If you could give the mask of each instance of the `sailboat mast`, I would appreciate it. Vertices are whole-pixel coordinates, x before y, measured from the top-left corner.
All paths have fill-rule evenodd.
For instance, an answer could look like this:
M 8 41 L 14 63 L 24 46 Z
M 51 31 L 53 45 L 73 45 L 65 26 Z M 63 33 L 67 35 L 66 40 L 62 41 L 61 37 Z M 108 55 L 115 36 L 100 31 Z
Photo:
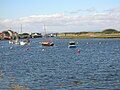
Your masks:
M 45 23 L 43 27 L 45 34 L 45 38 L 46 36 L 46 32 Z
M 21 35 L 22 33 L 22 23 L 21 25 Z

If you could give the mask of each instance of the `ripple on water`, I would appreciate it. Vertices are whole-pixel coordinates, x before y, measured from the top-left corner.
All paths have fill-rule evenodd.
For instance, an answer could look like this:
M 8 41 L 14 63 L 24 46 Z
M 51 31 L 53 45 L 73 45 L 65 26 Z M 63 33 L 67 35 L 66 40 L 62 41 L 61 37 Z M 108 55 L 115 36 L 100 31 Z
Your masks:
M 22 46 L 9 46 L 5 40 L 4 44 L 0 41 L 0 45 L 4 45 L 4 47 L 0 47 L 0 57 L 1 55 L 0 64 L 0 82 L 2 85 L 1 90 L 7 87 L 8 90 L 15 89 L 37 90 L 119 90 L 120 86 L 120 79 L 119 81 L 120 75 L 120 65 L 119 61 L 120 55 L 120 40 L 118 39 L 74 39 L 74 41 L 78 42 L 77 47 L 77 48 L 73 49 L 68 49 L 68 42 L 72 40 L 68 39 L 66 40 L 60 39 L 61 40 L 56 39 L 52 39 L 56 45 L 55 47 L 43 47 L 37 43 L 40 41 L 44 40 L 39 38 L 37 39 L 31 39 L 31 43 L 30 45 Z M 81 51 L 80 53 L 77 53 L 78 48 Z M 25 51 L 26 48 L 29 48 L 29 51 Z

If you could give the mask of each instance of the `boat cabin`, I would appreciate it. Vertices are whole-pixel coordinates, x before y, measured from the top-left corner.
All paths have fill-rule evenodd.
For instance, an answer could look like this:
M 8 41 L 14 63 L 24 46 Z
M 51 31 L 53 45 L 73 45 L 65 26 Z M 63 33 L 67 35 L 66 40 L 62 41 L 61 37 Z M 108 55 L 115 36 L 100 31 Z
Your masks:
M 76 43 L 74 41 L 70 41 L 68 45 L 68 48 L 76 48 Z

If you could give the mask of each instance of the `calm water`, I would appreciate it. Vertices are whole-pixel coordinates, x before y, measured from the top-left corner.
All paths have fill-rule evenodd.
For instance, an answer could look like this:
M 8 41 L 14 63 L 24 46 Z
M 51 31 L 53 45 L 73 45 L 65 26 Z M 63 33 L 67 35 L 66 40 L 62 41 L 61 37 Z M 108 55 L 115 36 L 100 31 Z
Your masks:
M 77 42 L 77 48 L 71 49 L 70 50 L 67 46 L 68 42 L 72 40 L 68 39 L 69 40 L 63 39 L 57 39 L 51 38 L 54 42 L 56 45 L 53 47 L 46 47 L 42 46 L 37 42 L 42 41 L 41 37 L 36 39 L 31 39 L 31 43 L 30 45 L 22 46 L 12 45 L 8 44 L 8 41 L 0 41 L 0 90 L 14 90 L 14 89 L 18 90 L 14 87 L 18 86 L 20 88 L 26 88 L 30 90 L 120 90 L 120 39 L 72 39 Z M 78 48 L 82 52 L 78 53 L 77 53 Z M 28 48 L 30 49 L 26 51 L 27 47 Z

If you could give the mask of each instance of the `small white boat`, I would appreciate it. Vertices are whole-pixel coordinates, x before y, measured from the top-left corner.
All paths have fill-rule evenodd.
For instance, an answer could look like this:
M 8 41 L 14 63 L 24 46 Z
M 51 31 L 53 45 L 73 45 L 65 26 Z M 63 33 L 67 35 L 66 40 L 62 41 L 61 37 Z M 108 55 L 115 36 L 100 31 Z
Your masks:
M 76 48 L 76 44 L 75 41 L 70 41 L 68 45 L 68 48 Z
M 14 44 L 14 41 L 11 41 L 10 39 L 9 44 Z
M 14 44 L 19 45 L 21 43 L 14 40 L 10 40 L 9 43 L 10 44 Z
M 20 43 L 21 46 L 26 45 L 29 43 L 22 41 Z
M 28 43 L 29 42 L 19 41 L 20 42 L 9 41 L 9 44 L 21 45 L 24 46 L 22 45 L 27 45 Z
M 9 43 L 10 44 L 14 44 L 23 46 L 24 45 L 28 45 L 26 44 L 30 43 L 30 41 L 28 37 L 27 39 L 23 41 L 17 40 L 18 41 L 14 40 L 10 40 Z
M 20 41 L 20 45 L 27 45 L 29 42 L 30 44 L 30 42 L 29 38 L 25 38 L 27 39 L 23 41 Z

